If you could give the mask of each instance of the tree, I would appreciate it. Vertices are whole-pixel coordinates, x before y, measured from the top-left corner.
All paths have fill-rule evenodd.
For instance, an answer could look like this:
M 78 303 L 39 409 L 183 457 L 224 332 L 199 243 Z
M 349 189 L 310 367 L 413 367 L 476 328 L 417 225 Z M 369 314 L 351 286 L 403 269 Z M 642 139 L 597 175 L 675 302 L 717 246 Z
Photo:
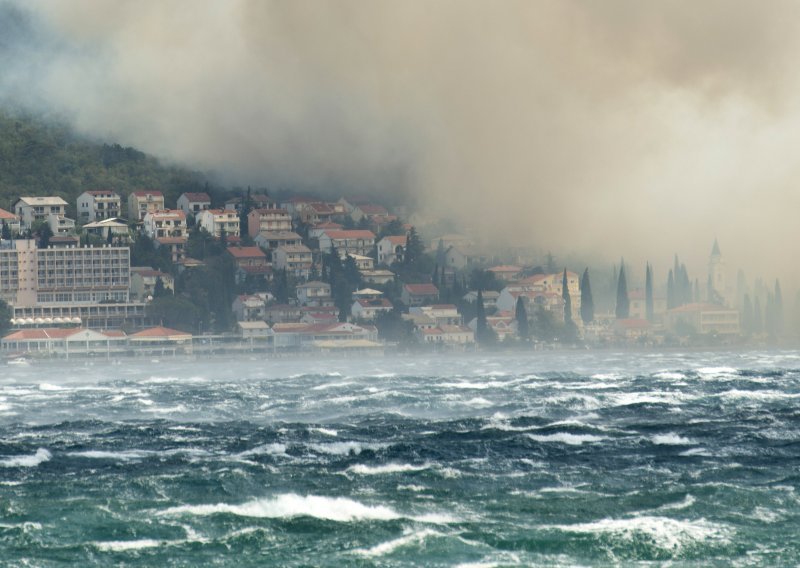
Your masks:
M 672 309 L 676 307 L 676 303 L 674 277 L 673 271 L 671 268 L 668 275 L 667 286 L 667 309 Z
M 763 332 L 763 323 L 761 306 L 759 297 L 755 295 L 755 299 L 753 311 L 753 331 L 755 334 L 759 334 Z
M 527 341 L 530 336 L 529 322 L 528 319 L 527 310 L 524 303 L 522 295 L 517 297 L 515 309 L 515 319 L 517 323 L 517 332 L 519 337 L 523 340 Z
M 352 290 L 358 289 L 361 283 L 361 275 L 354 258 L 350 255 L 348 253 L 342 267 L 344 279 Z
M 784 329 L 784 316 L 782 294 L 780 283 L 778 279 L 776 279 L 774 287 L 774 299 L 775 331 L 777 335 L 782 334 Z
M 754 332 L 754 321 L 753 306 L 749 294 L 745 293 L 743 299 L 742 322 L 742 329 L 748 336 Z
M 442 239 L 439 239 L 436 255 L 436 263 L 441 266 L 445 266 L 446 262 L 446 253 L 443 241 Z
M 2 239 L 5 240 L 9 240 L 12 238 L 11 233 L 10 226 L 4 220 L 2 223 L 2 231 L 0 234 Z
M 187 297 L 167 295 L 156 298 L 146 306 L 147 317 L 169 327 L 189 332 L 198 331 L 202 324 L 207 324 L 209 313 L 205 312 Z
M 624 267 L 624 262 L 620 268 L 617 289 L 617 297 L 615 314 L 617 319 L 625 319 L 629 317 L 630 307 Z
M 479 288 L 476 303 L 476 329 L 475 333 L 477 343 L 486 343 L 489 338 L 489 333 L 483 300 L 482 292 Z
M 652 323 L 654 319 L 654 303 L 653 292 L 652 269 L 648 261 L 646 268 L 645 298 L 646 308 L 646 317 L 647 321 Z
M 404 263 L 408 266 L 414 266 L 421 258 L 424 252 L 424 247 L 415 227 L 412 226 L 409 231 L 407 237 L 406 251 L 404 257 Z
M 0 298 L 0 336 L 3 336 L 10 329 L 11 325 L 10 321 L 13 316 L 13 311 L 9 305 L 4 301 Z
M 588 266 L 584 271 L 580 284 L 581 296 L 581 318 L 584 324 L 588 324 L 592 322 L 594 318 L 594 308 L 589 275 Z
M 158 276 L 154 285 L 153 298 L 157 298 L 169 295 L 168 291 L 165 287 L 163 280 L 160 275 Z
M 569 326 L 574 325 L 572 318 L 572 307 L 571 298 L 568 286 L 567 270 L 565 268 L 563 272 L 562 281 L 562 298 L 564 302 L 564 319 L 565 325 Z
M 557 271 L 557 267 L 554 255 L 550 252 L 548 252 L 545 259 L 545 269 L 548 274 L 555 274 Z
M 50 227 L 49 223 L 44 222 L 41 226 L 39 230 L 39 246 L 44 249 L 48 248 L 50 243 L 50 239 L 53 237 L 53 233 Z

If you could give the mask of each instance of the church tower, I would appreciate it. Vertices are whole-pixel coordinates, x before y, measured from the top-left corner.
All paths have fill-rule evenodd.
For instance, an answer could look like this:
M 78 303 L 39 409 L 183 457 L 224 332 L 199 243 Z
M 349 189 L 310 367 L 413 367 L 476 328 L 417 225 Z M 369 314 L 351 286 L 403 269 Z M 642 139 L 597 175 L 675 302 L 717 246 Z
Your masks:
M 725 305 L 728 303 L 727 288 L 725 274 L 725 266 L 717 240 L 715 239 L 709 260 L 708 272 L 709 276 L 708 287 L 708 301 L 711 303 L 717 303 Z

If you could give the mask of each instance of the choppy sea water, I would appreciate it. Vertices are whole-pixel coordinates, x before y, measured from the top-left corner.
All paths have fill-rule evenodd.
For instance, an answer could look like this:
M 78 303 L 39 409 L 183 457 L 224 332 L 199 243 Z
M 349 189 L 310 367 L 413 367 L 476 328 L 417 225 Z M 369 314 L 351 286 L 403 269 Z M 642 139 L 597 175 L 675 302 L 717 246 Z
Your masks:
M 800 355 L 794 352 L 708 353 L 578 353 L 290 362 L 261 360 L 76 362 L 0 367 L 0 566 L 551 566 L 642 565 L 787 566 L 800 564 Z

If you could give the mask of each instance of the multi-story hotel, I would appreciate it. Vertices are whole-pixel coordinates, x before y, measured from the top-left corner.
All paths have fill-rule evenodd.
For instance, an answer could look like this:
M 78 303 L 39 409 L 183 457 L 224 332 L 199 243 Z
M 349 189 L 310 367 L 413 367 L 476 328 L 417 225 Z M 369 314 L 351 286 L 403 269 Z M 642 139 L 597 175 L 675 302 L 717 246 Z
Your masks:
M 19 239 L 13 242 L 13 246 L 0 249 L 0 297 L 13 307 L 14 319 L 81 318 L 85 326 L 101 328 L 118 327 L 126 323 L 130 325 L 145 325 L 144 303 L 129 303 L 130 269 L 130 250 L 126 247 L 103 246 L 99 247 L 53 247 L 45 249 L 37 248 L 34 240 Z

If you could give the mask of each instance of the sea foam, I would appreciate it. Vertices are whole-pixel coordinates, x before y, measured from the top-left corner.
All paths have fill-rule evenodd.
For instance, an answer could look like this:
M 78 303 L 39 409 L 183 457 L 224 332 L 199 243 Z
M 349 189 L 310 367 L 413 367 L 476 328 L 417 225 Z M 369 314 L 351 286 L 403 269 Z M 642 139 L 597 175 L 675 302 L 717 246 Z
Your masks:
M 3 459 L 0 459 L 0 467 L 35 467 L 51 459 L 52 455 L 47 449 L 39 448 L 34 455 L 20 456 L 14 456 Z

